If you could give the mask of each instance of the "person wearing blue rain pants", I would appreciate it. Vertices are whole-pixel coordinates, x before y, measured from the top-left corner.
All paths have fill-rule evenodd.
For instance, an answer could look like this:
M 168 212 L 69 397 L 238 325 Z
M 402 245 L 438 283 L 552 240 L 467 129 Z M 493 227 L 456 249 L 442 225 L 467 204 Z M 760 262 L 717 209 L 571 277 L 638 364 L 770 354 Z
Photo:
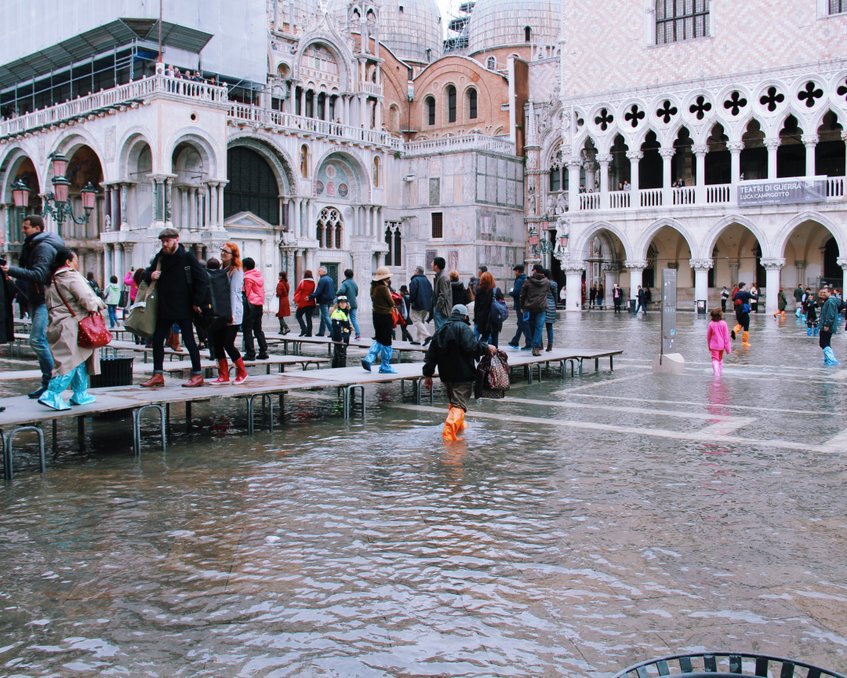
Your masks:
M 837 299 L 831 295 L 828 288 L 823 288 L 819 290 L 818 295 L 822 302 L 819 323 L 820 330 L 819 335 L 819 345 L 823 351 L 823 365 L 828 367 L 840 365 L 836 358 L 830 344 L 832 336 L 839 321 L 839 304 Z
M 38 398 L 38 402 L 57 411 L 71 409 L 62 394 L 69 386 L 73 392 L 70 405 L 85 405 L 95 401 L 95 397 L 88 393 L 89 374 L 99 374 L 99 350 L 80 347 L 77 342 L 79 323 L 87 314 L 100 313 L 105 307 L 104 302 L 98 297 L 78 270 L 79 263 L 76 253 L 62 246 L 57 252 L 45 290 L 45 301 L 49 315 L 47 337 L 54 360 L 53 375 L 44 393 Z
M 397 373 L 390 363 L 393 351 L 392 347 L 393 313 L 395 306 L 390 289 L 391 271 L 385 266 L 378 268 L 372 279 L 370 292 L 371 296 L 373 313 L 372 317 L 375 335 L 367 356 L 360 363 L 365 370 L 371 371 L 371 367 L 379 358 L 380 362 L 379 373 Z

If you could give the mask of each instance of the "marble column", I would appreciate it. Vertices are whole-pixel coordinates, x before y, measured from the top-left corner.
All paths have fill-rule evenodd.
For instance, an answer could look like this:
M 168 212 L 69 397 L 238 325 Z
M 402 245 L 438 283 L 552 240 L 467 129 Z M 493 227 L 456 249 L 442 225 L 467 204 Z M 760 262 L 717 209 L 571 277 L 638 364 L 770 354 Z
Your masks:
M 761 265 L 765 268 L 766 274 L 766 291 L 765 298 L 766 304 L 765 309 L 768 314 L 773 314 L 777 312 L 777 303 L 778 293 L 780 286 L 780 273 L 782 268 L 785 264 L 785 258 L 762 258 Z
M 577 260 L 566 260 L 562 262 L 562 268 L 565 272 L 566 276 L 566 311 L 580 311 L 582 308 L 582 278 L 585 267 L 585 262 Z
M 629 298 L 632 300 L 637 299 L 637 291 L 643 280 L 643 272 L 647 267 L 647 260 L 626 260 L 624 263 L 625 268 L 629 271 L 630 278 L 629 285 Z
M 127 203 L 129 184 L 125 183 L 119 184 L 120 199 L 120 230 L 123 231 L 128 230 L 127 213 Z
M 609 166 L 612 160 L 612 156 L 609 154 L 604 154 L 602 155 L 598 155 L 596 159 L 599 164 L 600 172 L 600 209 L 605 210 L 609 209 Z
M 736 260 L 734 261 L 729 261 L 728 264 L 730 275 L 730 287 L 732 287 L 739 282 L 738 277 L 739 276 L 740 262 Z
M 816 155 L 815 151 L 819 140 L 817 134 L 805 134 L 800 138 L 805 148 L 805 175 L 807 179 L 813 178 L 816 174 Z
M 704 145 L 694 145 L 693 150 L 695 158 L 695 204 L 700 205 L 706 204 L 705 162 L 708 151 L 708 146 Z
M 675 153 L 675 149 L 671 147 L 669 148 L 660 148 L 659 151 L 663 164 L 662 203 L 665 207 L 673 204 L 672 195 L 672 160 Z
M 773 180 L 777 178 L 777 152 L 780 145 L 780 139 L 769 138 L 764 141 L 768 154 L 768 179 Z
M 605 308 L 610 308 L 613 306 L 612 295 L 612 291 L 614 284 L 618 282 L 618 272 L 616 264 L 611 264 L 610 267 L 604 270 L 604 296 L 603 303 Z
M 694 293 L 695 311 L 697 300 L 705 300 L 707 310 L 709 306 L 708 291 L 708 272 L 713 266 L 713 260 L 709 259 L 691 259 L 689 263 L 695 274 Z
M 567 161 L 568 177 L 568 208 L 570 212 L 575 212 L 579 211 L 579 199 L 580 171 L 582 167 L 582 162 L 578 159 L 571 159 Z
M 797 280 L 800 285 L 805 288 L 807 283 L 806 280 L 806 274 L 807 262 L 803 260 L 801 261 L 795 261 Z
M 847 258 L 841 257 L 836 259 L 836 263 L 842 268 L 842 286 L 841 284 L 842 296 L 847 289 Z
M 630 188 L 632 196 L 630 207 L 640 207 L 640 202 L 638 192 L 640 190 L 639 169 L 639 165 L 640 161 L 643 157 L 643 153 L 639 151 L 627 151 L 626 156 L 630 161 Z

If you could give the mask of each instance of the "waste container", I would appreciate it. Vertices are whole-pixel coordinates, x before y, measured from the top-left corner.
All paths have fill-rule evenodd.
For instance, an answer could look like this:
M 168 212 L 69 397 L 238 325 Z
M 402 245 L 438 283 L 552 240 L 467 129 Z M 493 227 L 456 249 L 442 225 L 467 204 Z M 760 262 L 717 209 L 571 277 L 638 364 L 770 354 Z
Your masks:
M 95 388 L 100 387 L 107 387 L 131 385 L 133 382 L 133 357 L 102 356 L 100 359 L 101 374 L 90 377 L 90 385 Z
M 707 304 L 706 300 L 696 300 L 696 311 L 698 316 L 706 316 Z
M 631 313 L 635 313 L 636 311 L 636 303 L 637 303 L 635 299 L 630 299 L 629 302 L 629 312 Z

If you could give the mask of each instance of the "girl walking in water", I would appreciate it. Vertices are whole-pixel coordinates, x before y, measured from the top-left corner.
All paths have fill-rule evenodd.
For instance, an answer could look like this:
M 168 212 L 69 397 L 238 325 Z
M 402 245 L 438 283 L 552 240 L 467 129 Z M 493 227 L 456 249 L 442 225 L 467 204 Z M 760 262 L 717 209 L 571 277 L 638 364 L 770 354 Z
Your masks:
M 707 330 L 707 344 L 710 351 L 713 371 L 713 375 L 719 378 L 722 374 L 722 362 L 724 353 L 731 353 L 732 347 L 730 336 L 729 329 L 726 323 L 722 318 L 722 312 L 718 309 L 714 309 L 710 311 L 711 317 Z

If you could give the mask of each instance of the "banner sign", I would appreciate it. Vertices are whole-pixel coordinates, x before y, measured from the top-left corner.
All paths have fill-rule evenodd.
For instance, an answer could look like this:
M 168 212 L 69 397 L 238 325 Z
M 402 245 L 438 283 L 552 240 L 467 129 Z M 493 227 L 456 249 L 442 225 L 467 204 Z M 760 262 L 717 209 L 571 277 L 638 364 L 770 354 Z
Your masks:
M 751 181 L 739 183 L 738 188 L 738 206 L 776 205 L 821 202 L 826 200 L 826 179 L 819 179 L 807 180 L 801 177 L 775 180 Z
M 677 270 L 673 269 L 663 269 L 662 274 L 662 297 L 661 320 L 662 346 L 661 354 L 674 353 L 674 347 L 676 331 L 677 282 Z

